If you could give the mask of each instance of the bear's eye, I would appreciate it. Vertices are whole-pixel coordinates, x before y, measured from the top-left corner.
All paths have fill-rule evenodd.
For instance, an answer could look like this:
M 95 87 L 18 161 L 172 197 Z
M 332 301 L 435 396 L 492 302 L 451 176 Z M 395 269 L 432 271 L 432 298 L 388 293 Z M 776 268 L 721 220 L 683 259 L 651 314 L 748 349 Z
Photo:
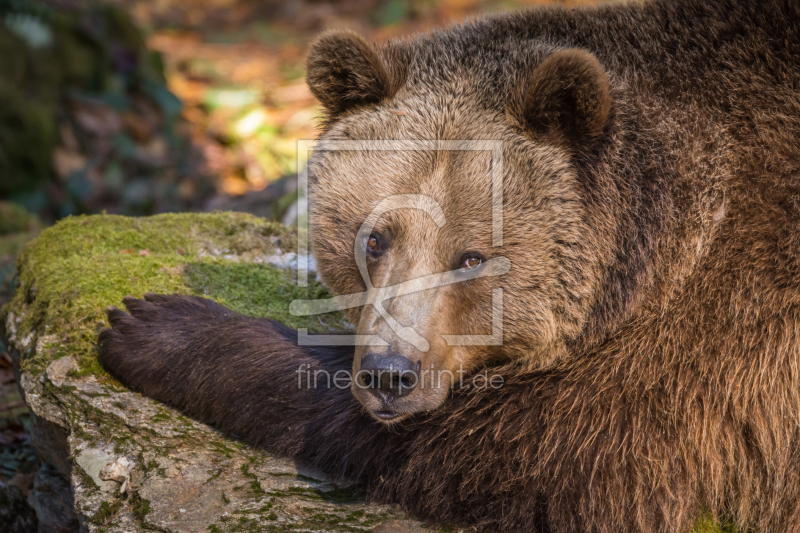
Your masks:
M 369 255 L 374 256 L 380 255 L 383 251 L 382 238 L 376 234 L 372 234 L 364 239 L 364 245 Z
M 462 270 L 470 270 L 476 268 L 482 264 L 486 260 L 481 254 L 474 252 L 469 252 L 464 254 L 461 258 L 459 262 L 459 268 Z

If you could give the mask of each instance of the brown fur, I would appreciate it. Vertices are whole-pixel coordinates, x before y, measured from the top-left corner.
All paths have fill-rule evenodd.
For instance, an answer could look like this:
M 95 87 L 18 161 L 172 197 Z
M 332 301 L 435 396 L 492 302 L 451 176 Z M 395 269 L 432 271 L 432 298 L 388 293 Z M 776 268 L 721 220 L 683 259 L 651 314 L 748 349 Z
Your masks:
M 350 107 L 378 102 L 393 95 L 402 81 L 402 69 L 400 64 L 387 64 L 369 44 L 360 36 L 351 32 L 326 32 L 316 39 L 312 46 L 315 53 L 309 57 L 307 64 L 307 80 L 314 96 L 322 103 L 330 117 L 335 117 L 346 109 Z
M 444 369 L 459 363 L 478 373 L 485 365 L 507 377 L 504 388 L 422 392 L 396 408 L 407 416 L 389 428 L 379 423 L 346 390 L 297 388 L 298 365 L 335 372 L 357 366 L 364 349 L 297 347 L 291 331 L 274 322 L 242 317 L 200 298 L 152 295 L 126 301 L 130 315 L 114 309 L 100 339 L 101 362 L 125 384 L 256 444 L 359 481 L 373 498 L 398 502 L 423 519 L 496 531 L 609 532 L 685 532 L 704 513 L 764 532 L 800 531 L 800 32 L 800 4 L 789 0 L 663 0 L 582 10 L 545 9 L 482 20 L 370 50 L 353 34 L 327 34 L 310 51 L 309 82 L 330 113 L 322 139 L 496 139 L 504 141 L 504 246 L 492 247 L 487 154 L 456 152 L 318 152 L 310 162 L 313 241 L 322 278 L 339 294 L 364 290 L 352 253 L 357 229 L 376 204 L 389 194 L 423 193 L 438 201 L 448 222 L 441 228 L 413 209 L 382 216 L 376 227 L 391 245 L 368 265 L 374 285 L 381 286 L 455 268 L 465 250 L 510 258 L 513 267 L 504 277 L 476 280 L 387 301 L 387 309 L 431 338 L 431 349 L 423 354 L 396 338 L 389 348 Z M 504 290 L 504 343 L 502 347 L 448 347 L 436 334 L 487 334 L 493 288 Z M 359 331 L 388 333 L 380 318 L 367 308 L 349 313 Z M 341 60 L 337 46 L 356 51 Z
M 594 143 L 602 134 L 609 116 L 611 105 L 610 87 L 604 70 L 596 58 L 590 53 L 578 49 L 558 51 L 552 54 L 533 72 L 527 88 L 522 110 L 520 112 L 523 124 L 536 135 L 543 136 L 564 134 L 570 143 L 578 149 L 591 148 Z

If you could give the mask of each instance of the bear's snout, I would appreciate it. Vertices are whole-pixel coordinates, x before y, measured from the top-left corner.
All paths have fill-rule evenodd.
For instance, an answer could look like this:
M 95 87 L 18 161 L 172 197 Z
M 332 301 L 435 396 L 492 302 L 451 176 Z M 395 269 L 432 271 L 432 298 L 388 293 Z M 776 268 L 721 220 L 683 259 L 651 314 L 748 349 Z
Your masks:
M 390 419 L 396 416 L 391 406 L 394 400 L 409 394 L 414 390 L 419 382 L 419 374 L 421 366 L 421 362 L 414 363 L 408 358 L 398 354 L 382 355 L 384 354 L 369 353 L 363 357 L 357 377 L 357 387 L 367 390 L 381 402 L 382 408 L 375 413 L 382 419 Z

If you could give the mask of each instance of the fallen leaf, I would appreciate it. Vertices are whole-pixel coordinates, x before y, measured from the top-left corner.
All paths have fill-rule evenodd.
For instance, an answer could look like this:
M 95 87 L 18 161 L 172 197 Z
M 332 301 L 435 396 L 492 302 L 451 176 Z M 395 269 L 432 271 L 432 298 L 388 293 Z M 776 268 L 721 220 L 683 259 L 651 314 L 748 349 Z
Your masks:
M 146 118 L 132 112 L 125 112 L 120 115 L 123 129 L 138 143 L 148 143 L 152 138 L 155 132 L 155 127 Z
M 162 137 L 156 137 L 146 145 L 141 147 L 141 154 L 150 161 L 157 162 L 164 160 L 166 158 L 168 151 L 168 146 L 166 140 Z
M 138 255 L 141 256 L 149 256 L 150 254 L 149 250 L 145 249 L 144 249 L 140 251 Z
M 57 175 L 60 179 L 64 179 L 76 172 L 83 170 L 87 164 L 87 158 L 82 154 L 68 150 L 64 148 L 58 147 L 53 152 L 53 157 L 52 161 L 53 167 Z
M 63 144 L 66 149 L 71 152 L 80 152 L 80 145 L 71 126 L 65 122 L 60 122 L 59 127 L 60 137 Z
M 135 253 L 135 250 L 133 249 L 127 249 L 123 250 L 120 250 L 119 253 L 122 254 L 126 254 Z
M 85 105 L 79 104 L 75 106 L 74 116 L 79 125 L 87 132 L 99 137 L 106 137 L 118 133 L 121 129 L 122 125 L 118 114 L 111 108 L 104 106 Z
M 116 461 L 106 464 L 100 472 L 99 477 L 104 480 L 115 481 L 121 483 L 120 494 L 127 492 L 128 483 L 130 479 L 130 474 L 134 466 L 135 465 L 124 456 L 120 456 Z

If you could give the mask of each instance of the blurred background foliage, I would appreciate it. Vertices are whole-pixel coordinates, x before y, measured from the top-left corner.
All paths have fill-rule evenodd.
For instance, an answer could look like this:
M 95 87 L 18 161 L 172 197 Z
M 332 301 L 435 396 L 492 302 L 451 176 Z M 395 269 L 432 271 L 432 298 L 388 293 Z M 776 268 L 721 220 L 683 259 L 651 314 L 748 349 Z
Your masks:
M 0 198 L 19 203 L 49 222 L 71 214 L 106 212 L 141 215 L 159 212 L 236 207 L 235 196 L 263 190 L 296 172 L 295 140 L 314 137 L 319 108 L 303 82 L 305 48 L 313 36 L 326 28 L 350 28 L 376 41 L 422 31 L 487 12 L 518 9 L 526 5 L 553 2 L 530 0 L 337 0 L 329 2 L 301 0 L 0 0 Z M 292 187 L 280 183 L 250 205 L 285 193 Z M 289 201 L 258 213 L 279 218 Z
M 73 6 L 21 0 L 0 0 L 0 149 L 0 194 L 51 221 L 73 214 L 107 210 L 137 215 L 196 207 L 215 190 L 214 179 L 198 163 L 202 157 L 185 133 L 187 123 L 181 118 L 182 102 L 167 88 L 161 55 L 148 49 L 143 35 L 125 11 L 115 6 L 82 2 Z
M 105 212 L 139 216 L 168 211 L 240 210 L 291 223 L 297 139 L 314 139 L 320 109 L 303 82 L 305 48 L 314 35 L 328 28 L 349 28 L 374 41 L 411 34 L 490 12 L 513 10 L 536 4 L 595 4 L 593 0 L 333 0 L 0 0 L 0 305 L 8 300 L 15 287 L 14 261 L 22 247 L 48 224 L 71 214 Z M 26 493 L 39 459 L 30 445 L 28 414 L 18 394 L 10 359 L 0 343 L 0 483 L 13 482 Z

